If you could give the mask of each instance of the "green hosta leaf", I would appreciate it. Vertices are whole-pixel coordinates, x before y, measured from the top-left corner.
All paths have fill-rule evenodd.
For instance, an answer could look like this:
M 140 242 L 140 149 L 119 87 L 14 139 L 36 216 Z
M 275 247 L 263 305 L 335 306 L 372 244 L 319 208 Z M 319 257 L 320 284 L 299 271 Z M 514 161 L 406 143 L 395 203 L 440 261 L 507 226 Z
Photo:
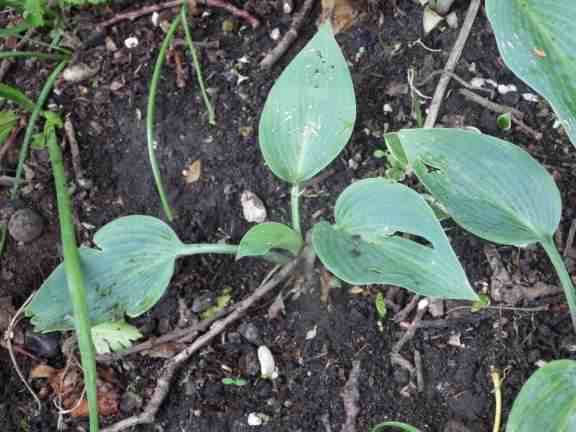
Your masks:
M 91 328 L 93 342 L 97 353 L 99 354 L 119 351 L 129 348 L 132 344 L 132 342 L 142 337 L 142 335 L 137 328 L 123 321 L 116 322 L 105 322 Z
M 393 421 L 384 422 L 374 427 L 371 432 L 380 432 L 384 430 L 384 429 L 388 430 L 393 429 L 399 430 L 405 432 L 421 432 L 420 430 L 406 423 Z
M 346 61 L 334 37 L 330 24 L 323 24 L 314 37 L 291 62 L 274 85 L 267 99 L 259 124 L 259 142 L 265 160 L 274 174 L 286 181 L 295 184 L 308 180 L 329 164 L 340 152 L 349 140 L 356 118 L 356 104 L 353 85 Z
M 543 167 L 526 152 L 513 144 L 486 135 L 455 129 L 419 129 L 401 131 L 391 135 L 399 137 L 410 164 L 419 179 L 459 225 L 478 236 L 497 243 L 521 246 L 542 241 L 552 236 L 559 224 L 561 213 L 561 201 L 560 194 L 552 178 Z
M 546 98 L 553 107 L 565 128 L 572 142 L 576 147 L 576 81 L 574 77 L 576 73 L 576 34 L 574 26 L 576 22 L 576 1 L 570 0 L 486 0 L 486 10 L 494 31 L 500 53 L 508 67 L 523 80 Z
M 95 325 L 108 321 L 122 321 L 125 314 L 131 317 L 140 315 L 152 307 L 162 296 L 173 274 L 175 261 L 185 248 L 171 228 L 163 222 L 150 216 L 135 215 L 120 218 L 102 227 L 95 235 L 94 241 L 101 250 L 84 248 L 80 249 L 81 263 L 84 274 L 91 322 Z M 30 317 L 37 331 L 46 332 L 50 331 L 69 330 L 74 328 L 72 305 L 69 297 L 64 268 L 60 264 L 44 283 L 26 310 L 26 315 Z
M 277 223 L 263 223 L 253 227 L 245 234 L 240 243 L 236 258 L 238 259 L 248 256 L 261 256 L 265 255 L 273 249 L 283 249 L 289 251 L 294 255 L 298 254 L 302 246 L 302 239 L 300 235 L 291 228 L 283 224 Z
M 506 432 L 572 432 L 576 430 L 576 362 L 571 360 L 558 360 L 550 363 L 536 371 L 524 385 L 514 403 L 507 423 Z
M 337 200 L 335 211 L 335 225 L 322 221 L 313 228 L 313 245 L 318 256 L 327 268 L 339 278 L 351 284 L 371 284 L 376 283 L 396 285 L 426 296 L 476 300 L 477 296 L 472 289 L 440 225 L 431 209 L 419 194 L 405 186 L 382 179 L 367 179 L 355 183 L 346 189 Z M 400 234 L 416 237 L 418 242 Z
M 10 111 L 0 111 L 0 146 L 4 142 L 11 132 L 16 125 L 18 120 L 18 116 L 14 112 Z
M 16 88 L 2 83 L 0 83 L 0 98 L 7 99 L 19 105 L 23 108 L 28 111 L 33 111 L 36 104 L 23 93 L 23 92 Z

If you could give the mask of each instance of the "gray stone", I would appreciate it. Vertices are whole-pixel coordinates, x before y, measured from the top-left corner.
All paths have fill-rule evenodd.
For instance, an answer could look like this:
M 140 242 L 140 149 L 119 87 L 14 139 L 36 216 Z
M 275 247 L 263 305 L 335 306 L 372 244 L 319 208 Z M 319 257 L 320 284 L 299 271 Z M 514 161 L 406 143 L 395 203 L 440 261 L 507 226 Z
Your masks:
M 19 242 L 28 243 L 39 237 L 42 233 L 44 224 L 42 218 L 34 211 L 30 209 L 21 209 L 14 212 L 10 218 L 8 225 L 9 232 L 13 239 Z

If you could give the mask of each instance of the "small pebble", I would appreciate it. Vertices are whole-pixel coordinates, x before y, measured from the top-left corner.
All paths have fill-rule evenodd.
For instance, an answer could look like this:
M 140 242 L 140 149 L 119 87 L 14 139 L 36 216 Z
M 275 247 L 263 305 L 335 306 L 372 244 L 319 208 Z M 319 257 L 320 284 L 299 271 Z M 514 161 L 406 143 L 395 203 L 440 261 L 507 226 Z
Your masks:
M 270 33 L 270 38 L 275 41 L 279 39 L 281 34 L 279 29 L 278 28 L 274 28 Z
M 10 218 L 8 225 L 8 230 L 13 239 L 19 242 L 28 243 L 39 237 L 43 231 L 43 220 L 36 212 L 30 209 L 19 209 Z
M 139 45 L 139 41 L 138 38 L 134 37 L 128 37 L 124 42 L 125 46 L 129 49 L 132 49 L 138 46 Z
M 249 322 L 248 323 L 244 323 L 239 326 L 238 331 L 243 338 L 247 341 L 255 345 L 261 345 L 261 340 L 258 328 L 253 323 Z
M 242 194 L 240 199 L 244 217 L 247 222 L 254 223 L 261 223 L 265 221 L 267 217 L 267 212 L 262 200 L 251 191 L 244 191 Z

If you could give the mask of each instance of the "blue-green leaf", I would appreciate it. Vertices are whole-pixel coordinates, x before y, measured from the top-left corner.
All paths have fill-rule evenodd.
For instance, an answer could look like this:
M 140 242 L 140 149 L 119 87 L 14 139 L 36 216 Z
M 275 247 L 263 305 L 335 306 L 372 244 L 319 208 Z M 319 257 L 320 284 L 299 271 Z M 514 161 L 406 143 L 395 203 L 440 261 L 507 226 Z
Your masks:
M 294 255 L 298 254 L 302 246 L 302 238 L 298 233 L 288 226 L 278 223 L 262 223 L 253 227 L 245 234 L 240 243 L 236 257 L 238 259 L 248 256 L 262 256 L 267 254 L 273 249 L 281 249 L 286 250 Z
M 330 24 L 323 24 L 314 37 L 291 62 L 274 85 L 267 99 L 259 124 L 259 142 L 265 160 L 275 175 L 292 184 L 297 184 L 308 180 L 329 164 L 345 146 L 350 138 L 356 117 L 356 104 L 353 85 L 346 61 L 334 37 Z
M 576 362 L 572 360 L 557 360 L 549 363 L 535 372 L 523 386 L 519 394 L 515 400 L 507 423 L 506 432 L 572 432 L 576 430 Z
M 576 73 L 576 2 L 572 0 L 486 0 L 486 11 L 493 28 L 501 55 L 505 63 L 515 74 L 547 99 L 555 110 L 572 142 L 576 147 L 576 81 L 574 77 Z
M 367 179 L 355 183 L 346 189 L 337 200 L 335 211 L 335 225 L 324 222 L 314 225 L 312 238 L 315 251 L 325 266 L 340 279 L 352 284 L 372 284 L 376 283 L 396 285 L 425 296 L 476 300 L 477 296 L 471 287 L 464 272 L 431 208 L 419 194 L 405 186 L 382 179 Z
M 175 261 L 184 246 L 170 227 L 158 219 L 147 216 L 134 215 L 120 218 L 106 225 L 97 232 L 94 241 L 101 250 L 85 248 L 80 249 L 81 264 L 84 275 L 91 321 L 93 325 L 108 321 L 122 321 L 125 315 L 135 317 L 145 312 L 155 304 L 163 294 L 173 274 Z M 43 332 L 68 330 L 74 328 L 74 321 L 71 303 L 68 292 L 64 268 L 61 264 L 46 280 L 26 310 L 26 314 L 31 320 L 37 330 Z
M 409 163 L 419 179 L 459 225 L 478 236 L 497 243 L 521 246 L 542 241 L 552 236 L 559 224 L 561 213 L 561 198 L 555 182 L 545 169 L 524 150 L 508 142 L 482 134 L 456 129 L 415 129 L 401 131 L 390 135 L 400 140 Z

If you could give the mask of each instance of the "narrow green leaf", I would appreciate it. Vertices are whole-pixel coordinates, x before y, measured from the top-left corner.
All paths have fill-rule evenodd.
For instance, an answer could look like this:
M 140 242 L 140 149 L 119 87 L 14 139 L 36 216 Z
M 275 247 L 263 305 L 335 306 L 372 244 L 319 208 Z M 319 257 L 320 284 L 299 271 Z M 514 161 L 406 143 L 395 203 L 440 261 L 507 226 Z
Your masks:
M 30 99 L 22 92 L 18 89 L 14 87 L 1 83 L 0 84 L 0 97 L 11 101 L 19 105 L 23 108 L 28 111 L 34 111 L 35 103 Z
M 376 283 L 396 285 L 426 296 L 447 298 L 477 300 L 477 296 L 470 286 L 465 274 L 432 210 L 418 193 L 398 183 L 391 183 L 383 179 L 366 179 L 349 186 L 338 198 L 335 210 L 335 225 L 323 221 L 314 226 L 312 238 L 315 251 L 325 266 L 340 279 L 352 284 L 371 284 Z
M 12 111 L 0 111 L 0 146 L 4 142 L 16 125 L 18 120 L 18 116 Z
M 262 223 L 251 228 L 244 236 L 240 242 L 236 259 L 249 256 L 262 256 L 267 254 L 274 249 L 281 249 L 289 251 L 293 255 L 298 255 L 303 243 L 300 235 L 290 227 L 279 223 Z
M 525 151 L 508 142 L 482 134 L 456 129 L 417 129 L 401 131 L 391 135 L 399 137 L 410 164 L 419 179 L 459 225 L 478 236 L 497 243 L 521 246 L 542 241 L 553 235 L 559 223 L 561 214 L 561 197 L 553 179 L 542 166 Z
M 5 38 L 17 35 L 26 31 L 31 28 L 30 24 L 24 21 L 21 22 L 11 27 L 0 29 L 0 38 Z
M 576 362 L 572 360 L 557 360 L 549 363 L 535 372 L 523 386 L 513 405 L 507 424 L 506 432 L 572 432 L 576 430 Z
M 505 63 L 515 74 L 547 99 L 555 110 L 572 142 L 576 147 L 576 81 L 573 77 L 576 73 L 576 34 L 574 27 L 576 20 L 576 1 L 569 0 L 486 0 L 486 11 L 497 40 L 499 51 Z
M 336 158 L 350 138 L 356 117 L 356 103 L 353 85 L 346 61 L 334 37 L 330 24 L 323 24 L 314 37 L 291 62 L 274 85 L 267 99 L 259 124 L 259 142 L 265 161 L 276 176 L 292 184 L 298 184 L 311 178 Z
M 404 432 L 420 432 L 420 430 L 408 424 L 402 422 L 392 421 L 384 422 L 376 426 L 372 430 L 372 432 L 379 432 L 385 429 L 395 429 L 400 430 Z

